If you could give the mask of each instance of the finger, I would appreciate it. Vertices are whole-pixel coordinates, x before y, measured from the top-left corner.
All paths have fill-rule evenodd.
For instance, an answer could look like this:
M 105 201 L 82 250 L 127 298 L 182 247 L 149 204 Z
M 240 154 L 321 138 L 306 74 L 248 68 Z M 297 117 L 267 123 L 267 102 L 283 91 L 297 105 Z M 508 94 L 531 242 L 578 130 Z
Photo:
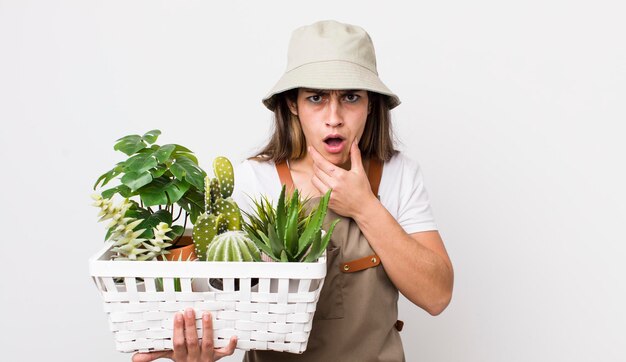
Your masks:
M 212 321 L 212 315 L 208 312 L 204 312 L 202 318 L 203 336 L 201 346 L 202 344 L 201 352 L 202 360 L 209 360 L 211 356 L 213 356 L 214 341 L 213 339 L 214 337 Z
M 311 181 L 314 187 L 323 195 L 330 189 L 330 187 L 322 182 L 317 175 L 313 175 L 313 176 L 311 179 Z
M 182 360 L 187 354 L 187 350 L 185 342 L 184 327 L 184 320 L 181 312 L 175 314 L 174 320 L 173 343 L 173 349 L 174 347 L 173 355 L 177 360 L 180 359 Z
M 185 311 L 185 337 L 186 345 L 188 356 L 191 360 L 195 360 L 199 357 L 200 351 L 198 337 L 197 333 L 195 315 L 195 311 L 191 308 L 187 308 Z
M 173 351 L 156 351 L 158 352 L 138 353 L 134 354 L 132 358 L 132 362 L 148 362 L 153 361 L 160 358 L 172 358 Z
M 237 337 L 233 335 L 230 339 L 229 344 L 226 346 L 215 350 L 215 360 L 216 360 L 225 356 L 228 356 L 233 354 L 235 350 L 237 343 Z
M 351 147 L 350 153 L 351 163 L 351 171 L 356 169 L 357 170 L 364 170 L 361 153 L 358 144 L 359 140 L 355 139 L 352 144 Z
M 318 152 L 317 155 L 313 157 L 313 169 L 314 173 L 317 173 L 321 180 L 331 187 L 331 181 L 333 177 L 337 177 L 341 172 L 346 172 L 342 168 L 335 165 L 324 158 Z
M 313 175 L 318 177 L 317 178 L 327 187 L 332 189 L 333 181 L 333 176 L 324 172 L 317 164 L 313 164 Z M 330 171 L 333 172 L 335 171 Z
M 328 174 L 330 174 L 336 170 L 338 168 L 335 165 L 326 159 L 313 147 L 309 146 L 308 149 L 314 163 L 318 165 L 318 167 Z

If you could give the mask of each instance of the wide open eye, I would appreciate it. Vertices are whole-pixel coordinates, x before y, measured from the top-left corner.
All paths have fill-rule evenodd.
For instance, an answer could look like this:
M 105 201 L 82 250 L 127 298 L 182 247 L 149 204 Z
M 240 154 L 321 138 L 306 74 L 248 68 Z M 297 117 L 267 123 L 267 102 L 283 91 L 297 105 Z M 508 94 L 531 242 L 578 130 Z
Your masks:
M 307 97 L 307 101 L 308 100 L 313 103 L 318 104 L 316 103 L 321 103 L 322 100 L 322 96 L 320 95 L 315 95 Z
M 354 103 L 358 101 L 361 98 L 360 95 L 359 95 L 355 93 L 348 93 L 344 95 L 344 99 L 349 103 Z

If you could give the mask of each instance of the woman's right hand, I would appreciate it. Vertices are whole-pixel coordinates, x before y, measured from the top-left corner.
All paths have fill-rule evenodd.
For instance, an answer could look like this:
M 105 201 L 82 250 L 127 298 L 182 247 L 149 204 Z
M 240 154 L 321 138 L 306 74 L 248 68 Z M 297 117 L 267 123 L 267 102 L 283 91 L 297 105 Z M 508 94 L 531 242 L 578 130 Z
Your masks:
M 161 358 L 168 358 L 178 362 L 214 362 L 225 356 L 233 354 L 238 340 L 235 336 L 231 337 L 229 344 L 225 347 L 215 349 L 213 343 L 213 333 L 212 318 L 210 312 L 205 312 L 202 317 L 203 337 L 201 343 L 199 342 L 196 329 L 195 314 L 194 310 L 190 308 L 185 310 L 184 317 L 182 313 L 176 313 L 174 320 L 173 343 L 174 349 L 169 351 L 161 351 L 145 353 L 136 353 L 131 360 L 134 362 L 149 362 Z

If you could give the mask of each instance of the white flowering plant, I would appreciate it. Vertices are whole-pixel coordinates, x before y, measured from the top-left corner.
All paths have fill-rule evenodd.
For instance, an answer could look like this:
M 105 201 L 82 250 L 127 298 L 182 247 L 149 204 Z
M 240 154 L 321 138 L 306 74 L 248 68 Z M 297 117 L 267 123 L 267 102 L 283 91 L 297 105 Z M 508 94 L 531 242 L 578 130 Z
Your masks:
M 180 145 L 170 144 L 160 146 L 155 144 L 161 130 L 152 130 L 142 135 L 128 135 L 117 140 L 113 150 L 121 151 L 128 156 L 124 161 L 119 162 L 110 170 L 99 177 L 92 189 L 104 188 L 112 180 L 119 181 L 118 185 L 101 191 L 93 195 L 94 205 L 100 209 L 100 221 L 109 221 L 105 238 L 114 242 L 113 251 L 117 253 L 117 259 L 126 260 L 150 260 L 168 253 L 168 249 L 175 247 L 183 234 L 188 222 L 195 223 L 198 216 L 204 212 L 204 179 L 207 173 L 199 167 L 197 159 L 192 151 Z

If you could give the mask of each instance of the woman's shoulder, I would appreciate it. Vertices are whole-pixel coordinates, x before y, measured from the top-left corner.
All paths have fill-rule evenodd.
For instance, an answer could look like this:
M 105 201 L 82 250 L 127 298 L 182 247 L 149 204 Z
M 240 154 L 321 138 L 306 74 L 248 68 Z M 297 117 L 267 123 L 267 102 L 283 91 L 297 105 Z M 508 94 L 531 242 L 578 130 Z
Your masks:
M 264 193 L 272 190 L 277 182 L 277 173 L 274 162 L 270 160 L 246 159 L 234 165 L 235 179 L 235 184 L 239 184 L 246 189 L 253 189 Z
M 409 173 L 409 174 L 417 172 L 420 168 L 419 164 L 416 159 L 413 158 L 402 151 L 398 151 L 389 160 L 384 163 L 384 170 L 390 172 L 394 174 L 403 173 Z
M 248 158 L 235 165 L 235 173 L 238 169 L 240 171 L 244 171 L 248 173 L 258 174 L 262 174 L 270 172 L 275 169 L 275 164 L 272 160 L 268 160 L 257 158 Z
M 235 183 L 233 194 L 233 198 L 241 209 L 247 212 L 253 211 L 253 206 L 252 199 L 255 199 L 262 195 L 271 195 L 275 187 L 278 182 L 278 178 L 273 161 L 266 161 L 251 159 L 246 159 L 234 164 Z

